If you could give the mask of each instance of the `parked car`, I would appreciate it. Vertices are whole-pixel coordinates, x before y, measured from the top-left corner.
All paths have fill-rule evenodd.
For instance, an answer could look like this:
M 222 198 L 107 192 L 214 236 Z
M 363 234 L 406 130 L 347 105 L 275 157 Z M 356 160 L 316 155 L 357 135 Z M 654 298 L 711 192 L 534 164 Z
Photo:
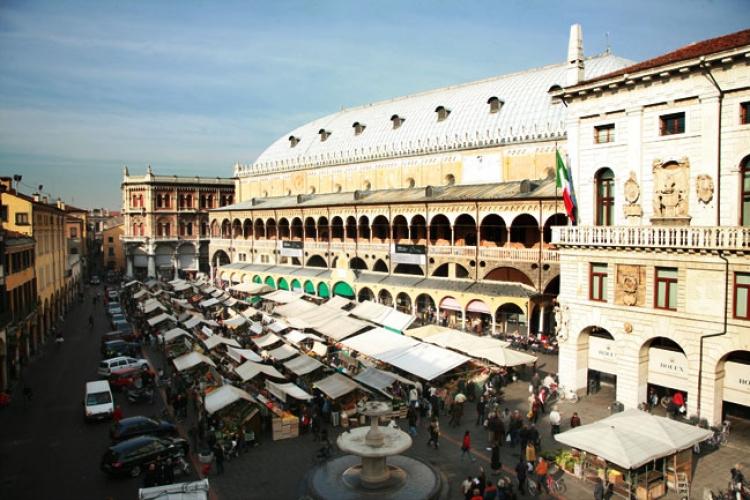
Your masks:
M 108 298 L 112 301 L 118 301 L 119 299 L 119 292 L 115 290 L 109 290 L 107 294 Z
M 124 314 L 121 307 L 119 303 L 115 302 L 111 302 L 113 303 L 108 304 L 106 310 L 107 314 L 110 316 L 117 314 Z
M 113 323 L 117 321 L 121 321 L 125 322 L 127 321 L 125 315 L 121 313 L 117 313 L 113 314 L 110 321 Z
M 101 281 L 99 277 L 100 276 L 94 275 L 90 277 L 90 284 L 93 285 L 98 285 L 102 282 Z
M 112 475 L 129 475 L 133 477 L 139 476 L 149 463 L 153 462 L 160 458 L 162 459 L 183 457 L 189 452 L 189 446 L 186 440 L 179 438 L 163 438 L 152 436 L 139 436 L 111 446 L 103 456 L 101 462 L 101 469 Z
M 102 354 L 105 359 L 121 356 L 126 356 L 137 357 L 141 352 L 141 345 L 135 342 L 130 342 L 120 339 L 116 340 L 105 341 L 102 347 Z
M 135 437 L 144 435 L 165 436 L 176 435 L 176 426 L 172 423 L 165 420 L 156 420 L 143 416 L 136 416 L 125 418 L 113 424 L 110 430 L 110 436 L 112 440 L 116 442 Z
M 144 366 L 148 367 L 148 360 L 124 356 L 120 356 L 101 361 L 98 368 L 98 375 L 105 377 L 109 377 L 113 371 L 116 371 L 125 368 L 133 368 L 131 367 L 141 368 Z
M 84 417 L 86 421 L 108 419 L 112 417 L 114 410 L 114 404 L 110 386 L 107 381 L 94 381 L 86 383 L 83 405 L 84 405 Z
M 124 391 L 136 387 L 136 384 L 139 383 L 144 372 L 149 372 L 153 381 L 155 374 L 148 365 L 145 366 L 120 368 L 116 370 L 112 370 L 109 376 L 109 382 L 112 389 L 116 391 Z
M 123 340 L 129 342 L 134 342 L 136 339 L 136 335 L 131 331 L 114 330 L 103 335 L 101 339 L 102 347 L 107 342 L 117 340 Z
M 135 335 L 133 331 L 132 325 L 126 320 L 122 319 L 123 320 L 112 320 L 112 327 L 119 331 L 127 333 L 131 335 L 135 338 Z

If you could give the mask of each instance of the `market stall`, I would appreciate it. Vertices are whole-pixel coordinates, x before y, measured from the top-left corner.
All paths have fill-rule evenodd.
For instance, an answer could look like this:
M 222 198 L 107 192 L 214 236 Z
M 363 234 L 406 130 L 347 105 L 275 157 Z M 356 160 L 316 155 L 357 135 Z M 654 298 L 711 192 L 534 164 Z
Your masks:
M 370 321 L 393 331 L 400 332 L 404 330 L 414 321 L 415 317 L 396 310 L 391 307 L 371 301 L 362 301 L 348 313 L 353 316 Z
M 261 426 L 260 420 L 257 416 L 259 412 L 259 405 L 255 398 L 242 389 L 226 384 L 206 391 L 204 407 L 207 413 L 219 421 L 220 435 L 216 436 L 218 441 L 226 440 L 238 442 L 243 439 L 246 432 L 251 431 L 255 433 L 260 432 Z
M 571 429 L 554 436 L 557 441 L 573 448 L 575 453 L 560 456 L 559 464 L 565 470 L 588 480 L 598 478 L 612 482 L 614 493 L 625 498 L 649 499 L 663 496 L 666 492 L 668 482 L 675 485 L 678 473 L 690 481 L 692 472 L 693 446 L 711 437 L 712 431 L 638 410 L 633 409 L 617 413 L 599 421 Z
M 234 369 L 235 372 L 240 378 L 244 382 L 251 380 L 260 374 L 262 374 L 279 379 L 287 379 L 284 375 L 279 372 L 272 366 L 251 361 L 247 361 Z
M 201 364 L 205 364 L 214 367 L 216 366 L 212 359 L 200 353 L 194 351 L 173 359 L 173 363 L 176 369 L 181 372 L 197 366 Z
M 284 367 L 293 373 L 299 376 L 306 375 L 326 365 L 315 359 L 302 353 L 301 355 L 283 363 Z

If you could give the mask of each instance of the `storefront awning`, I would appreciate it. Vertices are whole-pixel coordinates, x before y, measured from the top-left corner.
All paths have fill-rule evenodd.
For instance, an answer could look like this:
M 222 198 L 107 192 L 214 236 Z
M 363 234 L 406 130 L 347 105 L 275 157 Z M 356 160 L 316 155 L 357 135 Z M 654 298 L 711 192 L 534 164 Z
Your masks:
M 309 356 L 303 354 L 284 363 L 285 367 L 294 373 L 301 376 L 309 373 L 319 368 L 325 366 L 321 362 Z
M 215 368 L 215 363 L 208 357 L 200 353 L 194 351 L 178 357 L 173 360 L 174 367 L 179 371 L 183 371 L 203 363 L 207 364 Z
M 250 394 L 243 390 L 231 385 L 224 385 L 206 394 L 205 399 L 205 408 L 208 414 L 212 414 L 228 406 L 237 401 L 242 400 L 253 403 L 258 403 Z
M 228 290 L 255 295 L 269 292 L 273 290 L 272 288 L 265 284 L 253 283 L 247 283 L 243 282 L 230 286 Z
M 458 301 L 452 297 L 446 297 L 440 302 L 439 307 L 440 309 L 458 311 L 462 311 L 462 308 Z
M 286 402 L 286 397 L 290 396 L 296 399 L 306 401 L 312 399 L 312 396 L 294 384 L 292 383 L 279 384 L 266 380 L 266 387 L 269 391 L 269 392 L 282 401 Z
M 282 361 L 290 358 L 300 353 L 299 351 L 293 347 L 287 344 L 284 344 L 279 347 L 269 351 L 269 355 L 278 361 Z
M 247 361 L 234 369 L 235 373 L 245 382 L 254 378 L 261 373 L 279 379 L 285 379 L 286 377 L 275 369 L 273 366 L 251 361 Z
M 354 381 L 339 373 L 335 373 L 314 383 L 313 386 L 324 393 L 332 399 L 336 399 L 358 389 L 365 390 L 364 388 Z
M 491 312 L 485 303 L 479 300 L 474 300 L 467 305 L 467 312 L 470 312 L 486 314 L 492 314 Z
M 354 316 L 367 320 L 399 332 L 407 328 L 414 319 L 414 317 L 396 310 L 390 307 L 371 301 L 363 301 L 348 313 Z

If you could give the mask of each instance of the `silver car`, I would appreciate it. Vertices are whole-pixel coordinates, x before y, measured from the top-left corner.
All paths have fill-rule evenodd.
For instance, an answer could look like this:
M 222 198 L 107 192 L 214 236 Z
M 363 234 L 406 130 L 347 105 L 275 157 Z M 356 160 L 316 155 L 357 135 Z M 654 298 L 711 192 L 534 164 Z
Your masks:
M 115 370 L 120 370 L 124 368 L 135 367 L 148 367 L 148 361 L 144 359 L 133 358 L 126 356 L 120 356 L 118 357 L 108 359 L 101 362 L 98 368 L 98 375 L 105 377 L 110 376 L 111 372 Z

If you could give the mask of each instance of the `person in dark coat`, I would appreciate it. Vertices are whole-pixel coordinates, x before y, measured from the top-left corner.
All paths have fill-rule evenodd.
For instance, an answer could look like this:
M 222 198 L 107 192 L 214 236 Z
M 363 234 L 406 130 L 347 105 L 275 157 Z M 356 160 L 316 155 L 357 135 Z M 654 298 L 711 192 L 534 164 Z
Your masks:
M 155 486 L 159 486 L 156 464 L 152 462 L 148 466 L 144 478 L 143 486 L 146 488 Z
M 518 482 L 518 490 L 521 495 L 525 495 L 527 473 L 528 471 L 526 463 L 522 455 L 519 461 L 515 467 L 515 470 Z
M 502 464 L 500 458 L 500 452 L 499 447 L 497 443 L 492 446 L 491 459 L 491 468 L 494 474 L 498 474 L 501 468 L 502 468 Z
M 224 460 L 225 456 L 223 448 L 219 442 L 214 447 L 213 451 L 216 464 L 217 468 L 217 474 L 221 475 L 224 471 Z

